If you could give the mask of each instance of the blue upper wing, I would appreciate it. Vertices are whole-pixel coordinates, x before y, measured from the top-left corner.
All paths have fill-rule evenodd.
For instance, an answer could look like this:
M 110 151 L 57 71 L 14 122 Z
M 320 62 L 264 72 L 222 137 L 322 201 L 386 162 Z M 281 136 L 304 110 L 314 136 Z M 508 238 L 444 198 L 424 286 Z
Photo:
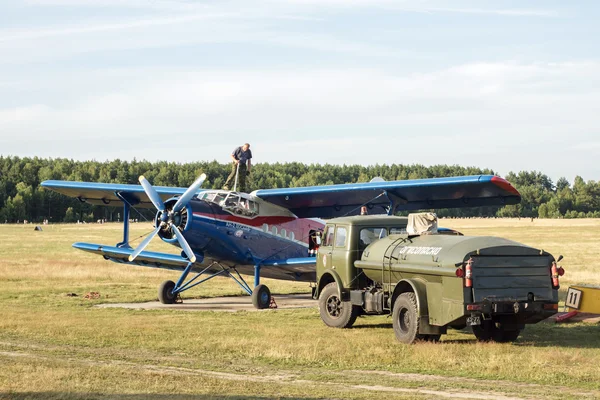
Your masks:
M 255 196 L 288 209 L 301 218 L 313 217 L 328 218 L 358 214 L 361 205 L 367 204 L 371 214 L 383 214 L 392 199 L 397 206 L 396 210 L 413 210 L 503 205 L 520 203 L 521 195 L 508 181 L 494 175 L 475 175 L 469 176 L 375 182 L 276 189 L 266 189 L 253 192 Z
M 140 208 L 154 208 L 150 200 L 141 185 L 118 184 L 108 183 L 98 183 L 67 181 L 49 180 L 41 183 L 42 187 L 53 190 L 62 194 L 80 199 L 81 201 L 96 205 L 105 205 L 118 206 L 122 205 L 122 201 L 117 195 L 117 193 L 127 200 L 130 204 Z M 182 195 L 188 188 L 153 186 L 164 202 L 175 195 Z

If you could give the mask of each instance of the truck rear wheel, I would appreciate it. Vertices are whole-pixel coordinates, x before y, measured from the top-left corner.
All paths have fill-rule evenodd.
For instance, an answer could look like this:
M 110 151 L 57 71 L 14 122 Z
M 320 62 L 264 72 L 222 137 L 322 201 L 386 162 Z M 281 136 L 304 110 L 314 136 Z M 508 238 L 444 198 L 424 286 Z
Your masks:
M 415 294 L 411 292 L 407 292 L 399 295 L 396 299 L 394 303 L 392 315 L 393 323 L 393 327 L 397 340 L 406 344 L 411 344 L 416 340 L 423 339 L 425 338 L 418 334 L 419 328 L 419 318 Z
M 489 320 L 487 321 L 483 321 L 482 325 L 476 325 L 472 327 L 473 332 L 476 337 L 478 341 L 492 341 L 500 343 L 514 342 L 518 337 L 521 331 L 520 329 L 505 329 L 501 325 Z
M 353 325 L 359 313 L 360 309 L 349 301 L 344 301 L 339 297 L 336 282 L 331 282 L 323 289 L 319 297 L 319 309 L 321 318 L 327 326 L 338 328 L 348 328 Z

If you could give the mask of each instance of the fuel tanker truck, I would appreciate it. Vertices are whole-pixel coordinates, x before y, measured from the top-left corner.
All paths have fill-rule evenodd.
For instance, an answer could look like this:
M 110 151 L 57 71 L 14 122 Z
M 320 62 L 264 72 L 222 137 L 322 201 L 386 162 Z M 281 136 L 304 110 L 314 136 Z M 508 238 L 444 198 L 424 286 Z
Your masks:
M 559 278 L 565 271 L 556 265 L 562 258 L 555 259 L 551 254 L 507 239 L 487 236 L 464 236 L 457 231 L 437 227 L 437 217 L 432 213 L 416 213 L 405 217 L 383 216 L 357 216 L 332 219 L 327 222 L 317 256 L 317 283 L 312 296 L 318 299 L 321 318 L 327 326 L 339 328 L 351 327 L 359 315 L 391 314 L 395 336 L 400 342 L 408 344 L 418 340 L 437 341 L 449 328 L 462 329 L 469 325 L 479 341 L 511 342 L 516 340 L 526 324 L 536 323 L 556 313 L 558 309 Z

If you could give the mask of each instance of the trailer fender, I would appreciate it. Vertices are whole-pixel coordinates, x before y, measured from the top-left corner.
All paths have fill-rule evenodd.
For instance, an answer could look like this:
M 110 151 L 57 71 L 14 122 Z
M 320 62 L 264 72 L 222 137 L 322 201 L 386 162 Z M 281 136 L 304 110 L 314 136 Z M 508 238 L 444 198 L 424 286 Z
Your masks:
M 403 279 L 397 283 L 395 288 L 391 299 L 390 308 L 392 308 L 394 303 L 396 299 L 401 293 L 410 292 L 415 293 L 417 304 L 418 311 L 420 316 L 428 316 L 428 311 L 426 289 L 426 284 L 424 281 L 417 279 Z
M 342 296 L 342 290 L 343 284 L 342 280 L 339 275 L 335 270 L 331 269 L 326 269 L 323 273 L 320 278 L 316 289 L 313 296 L 314 299 L 318 299 L 321 292 L 324 287 L 328 284 L 332 282 L 336 282 L 336 286 L 338 291 L 338 295 L 341 300 Z
M 419 334 L 432 335 L 442 334 L 446 333 L 446 328 L 444 327 L 430 325 L 429 321 L 429 317 L 426 282 L 419 279 L 403 279 L 397 283 L 392 296 L 390 306 L 391 310 L 396 299 L 401 293 L 410 292 L 414 292 L 417 303 L 417 307 L 420 320 L 419 329 Z

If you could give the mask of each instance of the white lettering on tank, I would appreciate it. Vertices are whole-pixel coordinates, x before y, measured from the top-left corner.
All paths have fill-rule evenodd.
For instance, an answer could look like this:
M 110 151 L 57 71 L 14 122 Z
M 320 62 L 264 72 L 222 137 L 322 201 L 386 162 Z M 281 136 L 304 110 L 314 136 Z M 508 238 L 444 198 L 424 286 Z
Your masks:
M 412 255 L 437 255 L 442 249 L 442 247 L 412 247 L 404 246 L 399 249 L 399 254 Z

